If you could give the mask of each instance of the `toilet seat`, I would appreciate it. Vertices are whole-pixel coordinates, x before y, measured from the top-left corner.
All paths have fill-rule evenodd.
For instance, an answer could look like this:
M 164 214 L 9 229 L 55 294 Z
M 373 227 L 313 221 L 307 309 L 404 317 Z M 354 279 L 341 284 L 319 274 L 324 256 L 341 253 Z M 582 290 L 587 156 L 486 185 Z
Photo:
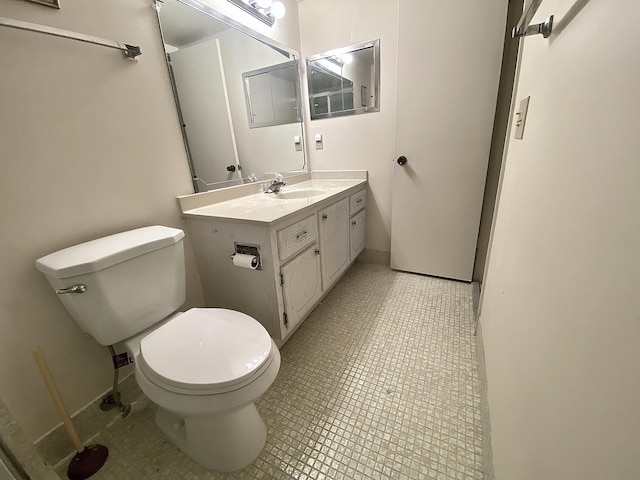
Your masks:
M 140 353 L 138 360 L 140 370 L 154 383 L 161 388 L 174 392 L 189 395 L 207 395 L 227 392 L 239 389 L 257 379 L 271 362 L 273 343 L 266 329 L 252 317 L 233 310 L 207 308 L 190 310 L 164 324 L 144 337 L 140 342 Z

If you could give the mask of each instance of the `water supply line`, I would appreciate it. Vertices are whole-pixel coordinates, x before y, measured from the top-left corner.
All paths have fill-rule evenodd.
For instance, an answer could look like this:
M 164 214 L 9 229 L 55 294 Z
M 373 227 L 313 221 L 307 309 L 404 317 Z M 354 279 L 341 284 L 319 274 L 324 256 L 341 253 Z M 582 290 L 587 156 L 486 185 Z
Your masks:
M 123 357 L 121 355 L 117 355 L 112 345 L 111 344 L 108 348 L 111 354 L 113 360 L 114 372 L 112 391 L 103 398 L 100 404 L 100 409 L 103 411 L 109 411 L 115 408 L 119 408 L 121 417 L 126 418 L 131 411 L 131 405 L 126 405 L 121 402 L 121 393 L 118 389 L 119 369 L 122 366 L 129 363 L 128 361 L 125 363 L 119 363 L 118 359 Z

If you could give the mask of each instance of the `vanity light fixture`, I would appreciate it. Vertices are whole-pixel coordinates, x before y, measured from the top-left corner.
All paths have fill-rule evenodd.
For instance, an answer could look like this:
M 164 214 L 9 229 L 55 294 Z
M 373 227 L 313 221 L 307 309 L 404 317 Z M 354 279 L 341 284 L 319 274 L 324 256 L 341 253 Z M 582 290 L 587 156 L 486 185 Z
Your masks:
M 284 17 L 286 9 L 283 3 L 279 1 L 267 0 L 227 0 L 263 22 L 270 26 L 274 24 L 276 19 L 280 19 Z

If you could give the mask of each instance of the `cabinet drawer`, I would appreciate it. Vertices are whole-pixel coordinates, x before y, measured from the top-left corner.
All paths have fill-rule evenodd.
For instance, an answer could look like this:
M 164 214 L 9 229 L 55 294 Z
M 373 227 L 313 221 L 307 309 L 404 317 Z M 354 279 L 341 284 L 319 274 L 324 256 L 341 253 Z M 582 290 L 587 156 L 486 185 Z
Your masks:
M 350 196 L 350 215 L 352 215 L 360 210 L 365 207 L 366 203 L 366 190 L 364 189 Z
M 290 226 L 278 231 L 277 235 L 278 255 L 280 260 L 284 261 L 307 246 L 317 241 L 318 236 L 316 215 L 312 215 L 307 218 Z

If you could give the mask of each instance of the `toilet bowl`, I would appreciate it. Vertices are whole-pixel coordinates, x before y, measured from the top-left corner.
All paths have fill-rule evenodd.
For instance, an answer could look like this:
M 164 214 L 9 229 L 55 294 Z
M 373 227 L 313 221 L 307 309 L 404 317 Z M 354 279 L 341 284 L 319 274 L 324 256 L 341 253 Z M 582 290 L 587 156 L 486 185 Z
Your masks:
M 135 367 L 135 377 L 143 393 L 157 405 L 156 424 L 175 445 L 197 462 L 208 468 L 222 472 L 238 471 L 256 459 L 266 442 L 266 428 L 254 404 L 275 380 L 280 366 L 280 353 L 265 328 L 258 321 L 243 313 L 226 309 L 198 308 L 177 312 L 184 301 L 184 261 L 181 230 L 158 225 L 121 233 L 68 248 L 39 259 L 35 264 L 46 276 L 79 326 L 102 344 L 107 346 L 123 342 Z
M 255 400 L 263 394 L 274 381 L 280 367 L 280 356 L 277 347 L 264 328 L 252 318 L 239 312 L 221 309 L 193 309 L 178 315 L 143 337 L 125 341 L 125 345 L 134 359 L 136 381 L 145 395 L 159 407 L 156 413 L 156 423 L 162 432 L 190 457 L 206 467 L 223 472 L 229 472 L 243 468 L 256 458 L 266 443 L 266 428 L 254 405 Z

